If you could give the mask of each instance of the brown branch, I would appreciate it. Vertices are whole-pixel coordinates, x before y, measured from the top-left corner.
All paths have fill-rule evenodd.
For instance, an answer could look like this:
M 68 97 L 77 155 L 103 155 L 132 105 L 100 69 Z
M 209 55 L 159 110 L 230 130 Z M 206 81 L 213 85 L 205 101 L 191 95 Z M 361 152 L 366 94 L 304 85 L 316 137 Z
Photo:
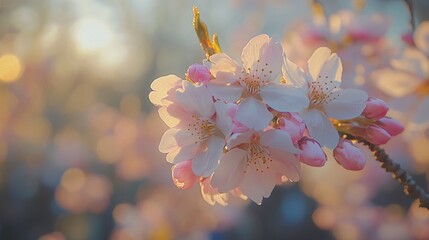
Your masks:
M 429 195 L 422 187 L 418 186 L 416 182 L 411 175 L 401 168 L 400 164 L 393 161 L 384 150 L 377 145 L 375 145 L 360 137 L 354 136 L 350 134 L 344 133 L 340 134 L 345 138 L 351 140 L 355 140 L 367 146 L 372 152 L 376 160 L 380 162 L 383 169 L 387 172 L 392 173 L 394 179 L 395 179 L 400 183 L 403 188 L 404 193 L 412 199 L 421 201 L 419 206 L 429 210 Z

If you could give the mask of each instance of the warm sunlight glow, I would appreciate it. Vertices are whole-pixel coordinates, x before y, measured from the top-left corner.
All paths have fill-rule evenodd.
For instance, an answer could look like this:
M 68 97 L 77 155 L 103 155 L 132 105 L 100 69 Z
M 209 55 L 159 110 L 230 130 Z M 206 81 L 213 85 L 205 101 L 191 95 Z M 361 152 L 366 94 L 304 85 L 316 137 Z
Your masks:
M 61 185 L 66 189 L 69 191 L 76 191 L 80 190 L 83 186 L 85 182 L 85 175 L 82 170 L 76 168 L 72 168 L 68 170 L 67 170 L 62 177 L 61 181 Z
M 112 42 L 113 38 L 113 34 L 111 30 L 107 24 L 101 20 L 88 18 L 84 18 L 79 20 L 73 25 L 72 32 L 73 37 L 76 43 L 78 48 L 83 52 L 89 52 L 99 50 L 104 48 Z
M 22 67 L 20 61 L 17 56 L 13 55 L 4 55 L 0 57 L 0 81 L 8 82 L 12 82 L 17 81 L 21 73 L 22 69 Z

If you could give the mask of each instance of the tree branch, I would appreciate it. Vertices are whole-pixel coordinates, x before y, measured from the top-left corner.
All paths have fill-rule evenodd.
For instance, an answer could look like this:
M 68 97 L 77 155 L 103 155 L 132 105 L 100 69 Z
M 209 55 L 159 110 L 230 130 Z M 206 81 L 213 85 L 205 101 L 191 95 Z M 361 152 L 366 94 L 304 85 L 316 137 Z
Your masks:
M 380 148 L 380 147 L 369 142 L 362 138 L 354 136 L 350 134 L 344 133 L 340 134 L 345 138 L 351 140 L 355 140 L 367 146 L 372 152 L 376 160 L 381 163 L 381 167 L 387 172 L 392 173 L 394 179 L 395 179 L 400 183 L 403 188 L 405 195 L 409 196 L 411 199 L 421 201 L 419 206 L 429 210 L 429 195 L 422 187 L 418 186 L 416 182 L 411 175 L 401 168 L 400 164 L 393 161 L 387 154 L 384 149 Z

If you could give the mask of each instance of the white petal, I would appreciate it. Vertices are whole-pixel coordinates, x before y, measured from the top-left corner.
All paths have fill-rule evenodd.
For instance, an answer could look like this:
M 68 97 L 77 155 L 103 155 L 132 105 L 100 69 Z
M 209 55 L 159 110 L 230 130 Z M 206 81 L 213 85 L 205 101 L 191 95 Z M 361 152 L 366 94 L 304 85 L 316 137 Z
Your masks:
M 409 94 L 413 93 L 420 84 L 422 83 L 423 79 L 414 74 L 396 70 L 390 69 L 381 69 L 373 73 L 372 76 L 376 80 L 376 84 L 378 88 L 387 94 L 394 97 L 402 97 Z
M 245 150 L 234 148 L 223 155 L 220 161 L 220 163 L 213 175 L 211 181 L 212 186 L 217 187 L 220 192 L 226 192 L 231 190 L 237 187 L 242 179 L 244 175 L 245 165 L 245 160 L 244 158 L 247 152 Z
M 171 163 L 176 164 L 193 159 L 196 155 L 198 151 L 198 147 L 194 145 L 187 145 L 179 148 L 177 152 L 173 156 L 169 156 L 167 159 L 167 161 Z
M 301 116 L 303 119 L 311 136 L 312 137 L 317 140 L 320 144 L 325 146 L 331 149 L 335 148 L 339 140 L 339 136 L 337 130 L 333 126 L 328 117 L 323 113 L 315 109 L 305 111 L 301 112 Z
M 199 176 L 207 177 L 211 175 L 216 168 L 223 152 L 224 147 L 225 143 L 224 139 L 215 136 L 209 137 L 207 150 L 205 152 L 199 153 L 195 156 L 192 162 L 192 169 L 195 174 Z
M 176 140 L 176 134 L 180 131 L 179 129 L 171 128 L 172 129 L 168 129 L 163 135 L 161 139 L 159 147 L 159 151 L 162 153 L 166 153 L 170 152 L 174 150 L 178 147 L 178 144 Z
M 269 73 L 270 77 L 266 80 L 271 81 L 275 79 L 279 76 L 281 69 L 283 54 L 283 50 L 281 44 L 275 42 L 267 35 L 263 34 L 255 37 L 249 41 L 249 43 L 244 47 L 241 58 L 242 58 L 243 64 L 247 72 L 248 72 L 252 75 L 260 76 L 260 77 L 265 79 L 267 77 L 265 75 Z
M 210 118 L 215 112 L 213 101 L 212 97 L 207 88 L 203 85 L 196 86 L 189 82 L 185 81 L 183 83 L 183 91 L 176 91 L 176 99 L 179 104 L 190 113 L 207 118 Z
M 207 203 L 211 205 L 215 205 L 217 203 L 221 205 L 222 206 L 227 206 L 228 204 L 228 194 L 226 193 L 219 193 L 218 189 L 213 187 L 210 182 L 210 178 L 204 178 L 200 181 L 201 193 L 204 199 Z
M 236 133 L 231 136 L 228 140 L 228 141 L 227 145 L 229 149 L 231 149 L 241 144 L 246 143 L 250 143 L 252 139 L 252 137 L 255 132 L 256 131 L 250 130 L 243 133 Z
M 211 56 L 210 55 L 209 61 L 205 61 L 204 64 L 207 68 L 209 68 L 211 73 L 217 80 L 218 81 L 225 84 L 232 83 L 238 80 L 237 73 L 241 73 L 242 67 L 238 64 L 226 54 L 224 53 L 219 53 Z
M 168 92 L 173 89 L 174 89 L 179 85 L 182 80 L 182 79 L 175 75 L 168 75 L 156 79 L 152 82 L 150 87 L 153 91 L 149 94 L 149 98 L 152 103 L 159 106 L 165 105 L 162 103 L 162 99 L 163 99 L 168 96 Z
M 273 117 L 273 116 L 267 109 L 266 105 L 260 101 L 252 97 L 247 98 L 239 104 L 236 119 L 240 122 L 247 127 L 258 131 L 268 126 Z
M 428 55 L 429 55 L 429 22 L 425 21 L 427 22 L 421 22 L 414 34 L 414 40 L 418 48 L 423 51 Z
M 243 64 L 243 65 L 246 69 L 254 67 L 253 66 L 253 64 L 257 62 L 260 58 L 262 53 L 261 49 L 263 49 L 270 41 L 271 40 L 269 36 L 265 34 L 261 34 L 251 39 L 243 49 L 241 57 Z
M 190 131 L 186 130 L 186 128 L 182 129 L 178 129 L 174 136 L 176 140 L 178 146 L 184 146 L 191 145 L 195 145 L 196 149 L 202 143 L 201 139 L 199 139 L 197 135 L 194 134 Z
M 300 89 L 293 87 L 280 84 L 269 84 L 262 87 L 260 91 L 260 94 L 265 103 L 274 109 L 281 112 L 298 112 L 302 110 L 307 107 L 308 107 L 309 103 L 308 97 L 304 94 L 306 93 Z
M 325 47 L 321 47 L 315 50 L 315 51 L 308 61 L 308 69 L 312 77 L 315 81 L 319 79 L 319 75 L 323 79 L 329 79 L 329 81 L 341 81 L 342 67 L 341 61 L 337 54 L 333 53 L 331 55 L 331 50 Z
M 273 159 L 272 166 L 272 167 L 276 169 L 276 171 L 282 175 L 286 175 L 287 178 L 291 181 L 295 182 L 299 181 L 300 177 L 300 170 L 301 168 L 299 160 L 297 159 L 295 155 L 290 153 L 291 152 L 284 151 L 277 149 L 269 148 L 271 158 Z
M 251 199 L 251 200 L 260 205 L 264 197 L 267 198 L 269 197 L 276 184 L 277 180 L 277 176 L 271 171 L 257 172 L 253 167 L 247 167 L 246 172 L 243 177 L 241 182 L 239 185 L 240 190 Z
M 239 99 L 243 92 L 243 88 L 238 84 L 232 84 L 226 85 L 216 80 L 212 80 L 207 83 L 207 87 L 211 95 L 218 99 L 229 102 L 235 102 Z
M 167 107 L 161 107 L 158 109 L 158 113 L 160 117 L 164 122 L 167 126 L 171 128 L 176 126 L 179 124 L 180 120 L 181 113 L 184 113 L 183 109 L 180 108 L 176 105 L 175 105 L 172 104 Z
M 221 101 L 217 101 L 214 105 L 215 105 L 216 113 L 216 119 L 215 123 L 218 129 L 222 132 L 225 137 L 225 138 L 229 138 L 230 134 L 231 135 L 233 123 L 232 122 L 232 118 L 229 116 L 228 111 L 228 104 L 225 103 Z
M 282 70 L 283 76 L 286 80 L 286 84 L 295 86 L 296 87 L 304 89 L 306 92 L 307 88 L 307 81 L 305 77 L 305 73 L 301 68 L 291 61 L 285 56 L 284 58 Z
M 262 132 L 260 132 L 260 144 L 267 147 L 279 149 L 286 152 L 296 153 L 300 153 L 300 150 L 296 148 L 293 144 L 293 142 L 290 135 L 286 132 L 281 130 L 273 129 L 269 129 L 269 130 Z
M 391 60 L 391 65 L 396 69 L 404 71 L 412 74 L 416 74 L 420 79 L 425 79 L 429 74 L 429 60 L 425 55 L 424 53 L 414 48 L 409 47 L 405 49 L 402 53 L 402 54 L 401 58 Z
M 336 96 L 334 100 L 330 101 L 328 104 L 324 105 L 324 108 L 328 116 L 329 116 L 335 119 L 341 120 L 345 120 L 354 118 L 360 115 L 363 111 L 366 105 L 368 97 L 367 93 L 361 90 L 357 89 L 346 89 L 340 90 L 333 92 Z

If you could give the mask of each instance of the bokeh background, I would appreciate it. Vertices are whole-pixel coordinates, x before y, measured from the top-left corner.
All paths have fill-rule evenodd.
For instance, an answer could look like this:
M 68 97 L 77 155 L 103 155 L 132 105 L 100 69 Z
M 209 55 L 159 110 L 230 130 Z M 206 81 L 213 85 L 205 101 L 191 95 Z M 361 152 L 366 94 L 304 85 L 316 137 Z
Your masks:
M 238 59 L 243 47 L 251 37 L 264 32 L 282 42 L 293 60 L 303 63 L 318 44 L 332 47 L 342 56 L 348 85 L 362 88 L 389 102 L 393 98 L 378 89 L 370 74 L 380 68 L 388 68 L 390 59 L 396 57 L 407 45 L 400 37 L 429 17 L 429 2 L 424 0 L 411 1 L 413 15 L 404 0 L 368 0 L 364 7 L 361 1 L 321 0 L 325 17 L 334 16 L 332 22 L 345 21 L 338 12 L 347 10 L 361 19 L 373 19 L 365 27 L 380 27 L 374 30 L 382 42 L 345 42 L 328 33 L 324 42 L 302 44 L 302 30 L 314 24 L 316 12 L 309 1 L 277 0 L 47 0 L 0 0 L 0 239 L 80 240 L 89 239 L 131 240 L 140 239 L 399 239 L 429 239 L 429 211 L 421 209 L 404 195 L 398 184 L 379 168 L 369 153 L 366 168 L 359 172 L 350 172 L 339 167 L 332 158 L 324 168 L 303 168 L 302 182 L 279 187 L 259 206 L 251 202 L 232 199 L 228 206 L 212 206 L 204 201 L 197 186 L 189 190 L 178 190 L 171 181 L 171 166 L 158 151 L 158 143 L 166 128 L 148 98 L 151 82 L 158 77 L 172 73 L 183 77 L 188 66 L 205 58 L 192 27 L 192 6 L 196 4 L 210 31 L 218 33 L 222 50 Z M 422 136 L 409 135 L 419 143 L 401 136 L 386 145 L 386 149 L 427 189 L 426 175 L 429 171 L 429 123 Z M 407 125 L 407 114 L 393 108 L 391 113 Z

